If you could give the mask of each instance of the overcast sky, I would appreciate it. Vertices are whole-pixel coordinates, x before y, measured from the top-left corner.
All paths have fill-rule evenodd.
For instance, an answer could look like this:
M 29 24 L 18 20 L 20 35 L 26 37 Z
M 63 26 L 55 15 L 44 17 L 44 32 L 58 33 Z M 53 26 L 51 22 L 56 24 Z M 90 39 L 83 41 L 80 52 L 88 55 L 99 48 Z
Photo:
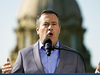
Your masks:
M 82 14 L 83 20 L 82 27 L 86 29 L 86 31 L 84 35 L 84 39 L 83 41 L 85 46 L 87 50 L 89 50 L 91 57 L 91 63 L 92 67 L 95 67 L 96 68 L 98 63 L 100 59 L 100 46 L 99 48 L 100 44 L 100 28 L 99 30 L 100 26 L 100 0 L 76 0 L 78 4 Z M 21 4 L 22 0 L 9 0 L 7 3 L 7 0 L 0 0 L 0 68 L 1 66 L 1 65 L 5 62 L 7 57 L 10 57 L 10 54 L 11 52 L 15 47 L 17 43 L 16 38 L 17 40 L 16 35 L 15 31 L 14 33 L 14 28 L 15 30 L 18 24 L 17 23 L 17 16 L 18 10 Z

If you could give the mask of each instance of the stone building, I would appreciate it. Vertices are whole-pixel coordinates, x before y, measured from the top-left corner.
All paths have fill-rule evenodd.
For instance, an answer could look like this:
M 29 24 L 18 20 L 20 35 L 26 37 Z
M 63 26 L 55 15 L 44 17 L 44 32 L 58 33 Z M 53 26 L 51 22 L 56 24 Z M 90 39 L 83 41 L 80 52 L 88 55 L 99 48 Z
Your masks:
M 85 47 L 83 43 L 84 37 L 83 39 L 84 32 L 85 34 L 86 29 L 83 29 L 82 26 L 82 16 L 79 8 L 76 2 L 74 1 L 76 0 L 23 0 L 23 1 L 20 7 L 18 15 L 18 26 L 15 30 L 17 37 L 17 43 L 15 48 L 11 53 L 11 63 L 13 66 L 15 61 L 19 50 L 23 48 L 33 44 L 38 40 L 38 36 L 37 36 L 35 27 L 36 25 L 36 17 L 39 13 L 40 12 L 45 9 L 51 9 L 55 11 L 57 13 L 58 13 L 60 20 L 61 27 L 61 31 L 59 39 L 62 43 L 68 46 L 73 48 L 74 49 L 79 51 L 83 56 L 85 60 L 87 68 L 86 66 L 86 72 L 94 72 L 94 69 L 91 67 L 90 62 L 90 55 L 88 51 Z

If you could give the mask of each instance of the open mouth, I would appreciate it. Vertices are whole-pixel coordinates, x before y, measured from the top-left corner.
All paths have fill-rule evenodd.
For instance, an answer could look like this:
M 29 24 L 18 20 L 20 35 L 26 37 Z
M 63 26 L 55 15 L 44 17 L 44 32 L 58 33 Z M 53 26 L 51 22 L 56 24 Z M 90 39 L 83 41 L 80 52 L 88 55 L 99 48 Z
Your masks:
M 50 33 L 47 35 L 52 36 L 53 36 L 53 33 Z

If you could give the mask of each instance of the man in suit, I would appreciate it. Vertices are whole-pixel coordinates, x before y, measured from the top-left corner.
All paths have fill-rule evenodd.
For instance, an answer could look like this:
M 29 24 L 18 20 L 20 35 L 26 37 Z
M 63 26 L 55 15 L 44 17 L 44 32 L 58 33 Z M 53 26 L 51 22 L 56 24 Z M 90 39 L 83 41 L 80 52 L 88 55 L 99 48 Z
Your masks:
M 58 39 L 60 32 L 61 25 L 60 27 L 59 23 L 59 19 L 58 16 L 54 11 L 50 10 L 45 10 L 38 16 L 37 21 L 37 23 L 36 28 L 37 34 L 38 34 L 40 39 L 34 44 L 21 50 L 18 52 L 18 56 L 17 58 L 14 66 L 12 70 L 9 59 L 7 59 L 7 62 L 3 64 L 2 69 L 2 73 L 83 73 L 85 72 L 84 67 L 79 56 L 78 54 L 77 56 L 77 54 L 73 52 L 60 50 L 60 51 L 57 49 L 53 49 L 55 50 L 51 51 L 51 55 L 49 56 L 46 55 L 46 51 L 43 45 L 43 43 L 44 39 L 49 38 L 51 39 L 52 43 L 52 45 L 63 47 L 68 49 L 70 48 L 66 46 L 61 43 Z

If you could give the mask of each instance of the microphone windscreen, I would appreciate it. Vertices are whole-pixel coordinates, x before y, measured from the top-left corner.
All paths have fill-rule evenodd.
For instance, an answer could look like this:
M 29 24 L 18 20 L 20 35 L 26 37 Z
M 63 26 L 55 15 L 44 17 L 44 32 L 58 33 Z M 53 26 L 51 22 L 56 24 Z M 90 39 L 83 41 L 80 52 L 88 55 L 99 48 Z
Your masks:
M 52 43 L 51 39 L 47 38 L 45 39 L 44 39 L 43 43 L 44 47 L 46 43 L 48 43 L 52 45 Z

